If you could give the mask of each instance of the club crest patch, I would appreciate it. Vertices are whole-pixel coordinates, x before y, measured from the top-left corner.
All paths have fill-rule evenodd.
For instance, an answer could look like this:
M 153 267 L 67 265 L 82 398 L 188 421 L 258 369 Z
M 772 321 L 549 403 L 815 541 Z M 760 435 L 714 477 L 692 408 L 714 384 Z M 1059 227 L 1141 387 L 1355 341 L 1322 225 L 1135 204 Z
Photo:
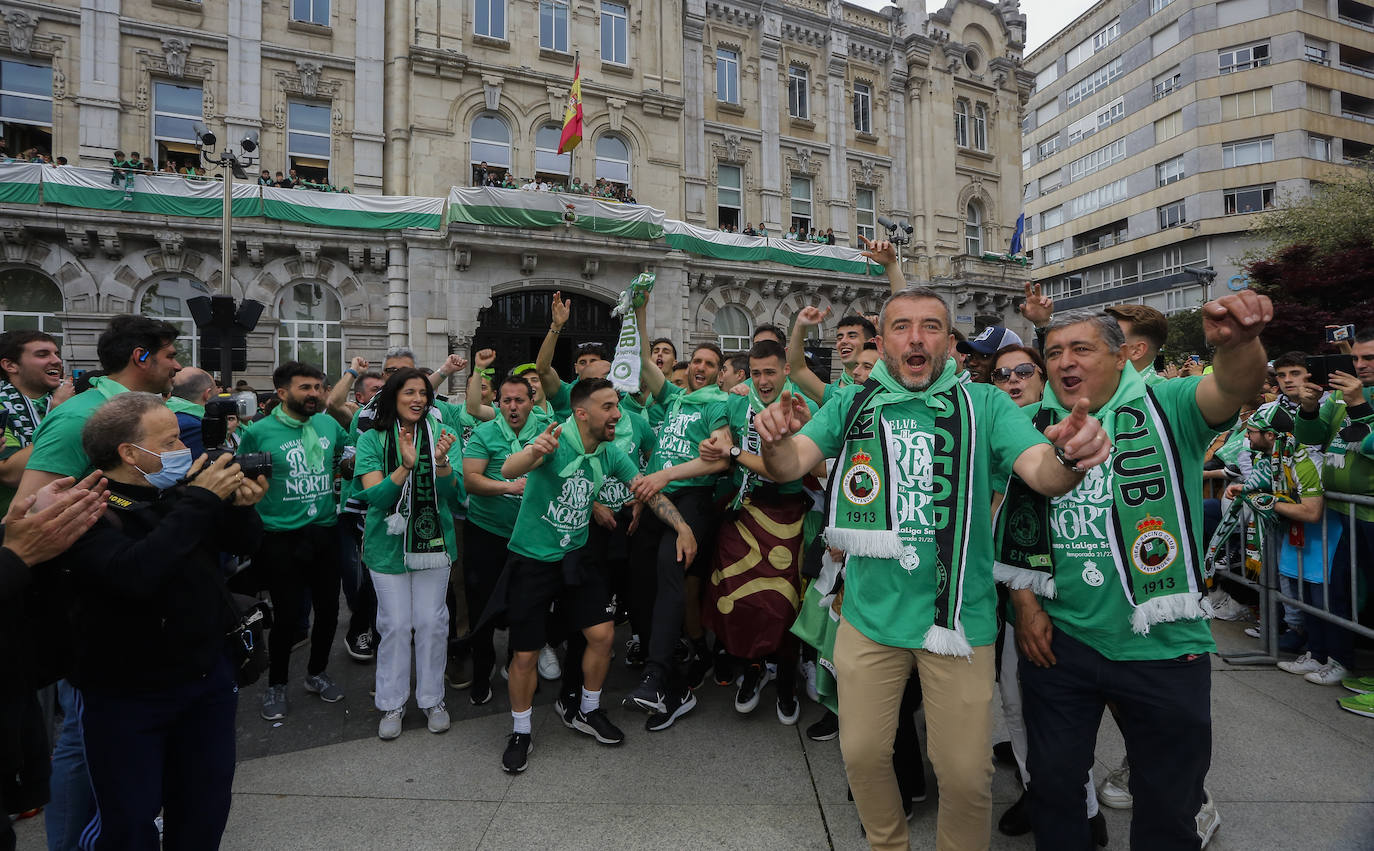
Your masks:
M 851 465 L 842 482 L 842 489 L 848 500 L 857 505 L 866 505 L 874 501 L 878 496 L 882 486 L 879 474 L 870 464 L 872 457 L 862 450 L 850 457 Z
M 1094 561 L 1087 561 L 1082 572 L 1082 578 L 1085 583 L 1092 587 L 1099 587 L 1104 583 L 1105 579 L 1104 575 L 1098 568 Z
M 1165 530 L 1163 519 L 1153 516 L 1148 516 L 1136 525 L 1139 535 L 1131 546 L 1131 560 L 1138 571 L 1147 575 L 1152 575 L 1167 569 L 1177 557 L 1179 548 L 1176 538 Z

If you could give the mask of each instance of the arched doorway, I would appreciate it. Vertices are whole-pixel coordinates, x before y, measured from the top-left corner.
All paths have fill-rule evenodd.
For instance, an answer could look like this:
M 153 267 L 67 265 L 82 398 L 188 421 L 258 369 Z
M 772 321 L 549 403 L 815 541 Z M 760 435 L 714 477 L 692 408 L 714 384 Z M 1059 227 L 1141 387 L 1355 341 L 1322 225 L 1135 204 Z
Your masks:
M 497 354 L 495 368 L 498 379 L 515 366 L 534 361 L 550 326 L 552 290 L 532 288 L 494 297 L 491 306 L 479 311 L 478 326 L 471 349 L 473 353 L 491 347 Z M 612 305 L 589 296 L 575 293 L 567 295 L 571 309 L 570 317 L 559 338 L 552 365 L 564 379 L 570 379 L 577 346 L 586 343 L 601 343 L 613 354 L 620 327 L 620 318 L 611 315 Z

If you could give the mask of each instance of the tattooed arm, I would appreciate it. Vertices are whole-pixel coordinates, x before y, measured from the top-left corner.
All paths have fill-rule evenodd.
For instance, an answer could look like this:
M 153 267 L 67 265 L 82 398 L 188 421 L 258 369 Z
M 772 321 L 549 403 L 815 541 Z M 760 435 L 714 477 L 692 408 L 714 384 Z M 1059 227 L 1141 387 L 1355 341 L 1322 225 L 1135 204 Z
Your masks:
M 664 524 L 673 528 L 677 536 L 677 558 L 685 570 L 692 562 L 696 554 L 697 544 L 693 533 L 671 501 L 661 494 L 656 494 L 645 503 Z

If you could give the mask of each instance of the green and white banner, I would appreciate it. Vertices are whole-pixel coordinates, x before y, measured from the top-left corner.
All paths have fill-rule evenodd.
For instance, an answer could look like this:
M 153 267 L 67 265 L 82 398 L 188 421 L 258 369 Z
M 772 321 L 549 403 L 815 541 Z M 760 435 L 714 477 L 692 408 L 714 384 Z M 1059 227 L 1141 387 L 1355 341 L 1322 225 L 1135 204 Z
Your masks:
M 44 203 L 95 209 L 145 213 L 157 215 L 220 218 L 223 214 L 224 186 L 219 180 L 195 180 L 176 175 L 148 174 L 120 175 L 112 169 L 65 167 L 44 168 L 42 175 L 42 199 Z M 238 217 L 261 216 L 263 210 L 258 186 L 246 183 L 233 185 L 233 216 Z
M 475 188 L 455 188 L 449 194 L 448 221 L 497 226 L 536 228 L 573 227 L 593 232 L 634 239 L 660 239 L 664 234 L 664 212 L 645 206 L 619 203 L 582 195 L 485 187 Z
M 413 196 L 378 196 L 320 192 L 310 190 L 261 187 L 263 214 L 268 218 L 319 226 L 369 229 L 396 230 L 408 228 L 439 230 L 443 223 L 444 199 Z
M 52 168 L 40 163 L 0 163 L 0 203 L 38 204 L 40 200 L 40 185 L 44 168 Z
M 757 237 L 722 232 L 694 226 L 675 220 L 666 220 L 665 225 L 665 240 L 671 247 L 690 253 L 720 259 L 751 262 L 770 261 L 801 268 L 821 269 L 860 275 L 884 275 L 883 269 L 863 256 L 859 249 L 766 237 Z

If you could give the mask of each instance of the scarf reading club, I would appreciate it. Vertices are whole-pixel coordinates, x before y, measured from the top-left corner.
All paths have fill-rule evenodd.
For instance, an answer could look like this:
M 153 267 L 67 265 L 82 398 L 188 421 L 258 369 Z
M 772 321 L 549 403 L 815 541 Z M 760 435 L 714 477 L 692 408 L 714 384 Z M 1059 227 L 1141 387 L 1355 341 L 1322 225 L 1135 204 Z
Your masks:
M 20 390 L 7 380 L 0 379 L 0 409 L 8 413 L 8 424 L 4 430 L 15 435 L 21 448 L 30 445 L 33 434 L 47 410 L 50 398 L 50 394 L 36 401 L 28 398 Z
M 387 534 L 404 536 L 403 550 L 405 567 L 410 570 L 422 570 L 448 567 L 450 563 L 446 550 L 439 510 L 437 476 L 434 455 L 435 446 L 433 412 L 430 408 L 431 415 L 424 418 L 415 433 L 416 462 L 405 482 L 393 511 L 386 519 Z M 389 430 L 386 440 L 387 469 L 392 470 L 401 465 L 399 446 L 399 422 Z
M 973 488 L 971 478 L 977 433 L 974 413 L 968 393 L 957 377 L 953 360 L 948 358 L 938 378 L 924 391 L 908 391 L 891 376 L 883 361 L 878 361 L 860 392 L 854 396 L 846 421 L 845 440 L 831 476 L 826 499 L 826 542 L 850 555 L 895 560 L 911 572 L 921 563 L 915 547 L 904 544 L 900 533 L 902 522 L 892 462 L 898 451 L 880 409 L 886 405 L 919 402 L 934 410 L 934 455 L 952 458 L 949 487 L 932 496 L 932 516 L 949 518 L 942 528 L 931 529 L 910 524 L 906 531 L 915 534 L 934 533 L 937 576 L 941 579 L 935 598 L 934 622 L 921 642 L 925 650 L 944 655 L 969 656 L 972 652 L 960 622 Z
M 1116 394 L 1095 414 L 1117 450 L 1110 460 L 1111 507 L 1107 523 L 1111 555 L 1124 594 L 1132 607 L 1131 628 L 1136 634 L 1147 635 L 1152 624 L 1211 616 L 1203 597 L 1205 583 L 1183 482 L 1182 462 L 1171 429 L 1151 391 L 1133 368 L 1123 370 Z M 995 522 L 995 578 L 1012 588 L 1030 588 L 1043 598 L 1056 596 L 1049 498 L 1039 494 L 1013 475 Z M 1034 420 L 1040 431 L 1067 415 L 1069 411 L 1049 392 Z

